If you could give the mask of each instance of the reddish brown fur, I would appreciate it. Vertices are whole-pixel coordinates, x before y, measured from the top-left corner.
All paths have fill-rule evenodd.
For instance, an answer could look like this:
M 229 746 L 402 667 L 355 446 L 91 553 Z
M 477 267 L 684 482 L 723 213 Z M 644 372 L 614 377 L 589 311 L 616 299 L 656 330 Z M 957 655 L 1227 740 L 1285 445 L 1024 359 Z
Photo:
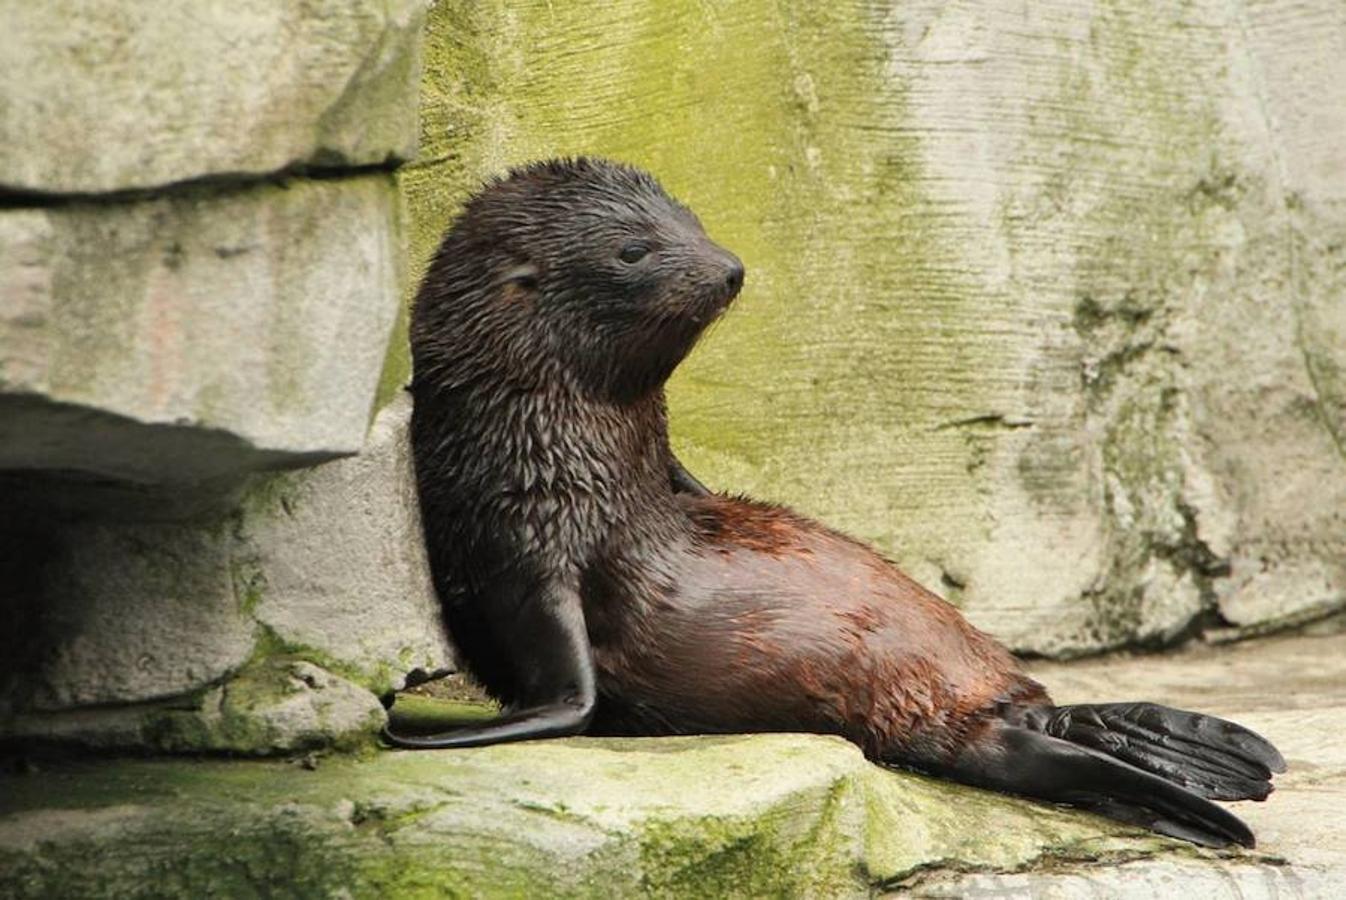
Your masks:
M 1010 653 L 967 623 L 955 609 L 914 582 L 867 547 L 784 509 L 725 496 L 681 500 L 697 530 L 688 545 L 677 548 L 669 563 L 677 575 L 653 602 L 631 604 L 624 627 L 594 646 L 604 697 L 599 730 L 681 731 L 802 730 L 836 733 L 852 739 L 874 758 L 931 767 L 947 765 L 977 721 L 1001 703 L 1046 701 L 1045 691 L 1023 674 Z

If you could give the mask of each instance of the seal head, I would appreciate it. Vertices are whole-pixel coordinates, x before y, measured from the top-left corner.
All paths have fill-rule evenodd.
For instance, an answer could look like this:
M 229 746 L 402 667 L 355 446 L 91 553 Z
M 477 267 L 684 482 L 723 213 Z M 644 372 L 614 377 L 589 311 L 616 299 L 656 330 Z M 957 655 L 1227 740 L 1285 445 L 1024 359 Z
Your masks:
M 669 196 L 649 174 L 625 165 L 588 158 L 543 161 L 511 172 L 473 197 L 443 244 L 418 303 L 423 313 L 420 341 L 434 343 L 445 327 L 474 327 L 492 350 L 481 359 L 512 379 L 574 378 L 594 396 L 631 401 L 663 384 L 706 328 L 725 309 L 743 285 L 744 267 L 737 257 L 709 240 L 695 214 Z

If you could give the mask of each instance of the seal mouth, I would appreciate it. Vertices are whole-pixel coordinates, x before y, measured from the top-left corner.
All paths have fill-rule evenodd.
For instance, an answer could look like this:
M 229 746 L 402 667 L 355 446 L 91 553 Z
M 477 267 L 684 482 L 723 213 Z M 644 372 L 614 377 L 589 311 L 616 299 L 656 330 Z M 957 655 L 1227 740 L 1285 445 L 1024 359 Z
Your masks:
M 736 299 L 739 293 L 739 289 L 735 288 L 723 292 L 715 296 L 701 308 L 692 313 L 689 317 L 691 322 L 697 326 L 703 328 L 712 325 L 724 315 Z

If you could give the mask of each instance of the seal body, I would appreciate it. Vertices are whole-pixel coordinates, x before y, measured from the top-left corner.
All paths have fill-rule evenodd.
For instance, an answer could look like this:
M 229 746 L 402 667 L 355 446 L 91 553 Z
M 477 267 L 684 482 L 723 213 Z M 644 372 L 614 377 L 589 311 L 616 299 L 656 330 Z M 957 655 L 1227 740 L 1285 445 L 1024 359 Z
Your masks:
M 427 737 L 388 736 L 401 747 L 445 748 L 575 733 L 644 734 L 797 730 L 843 735 L 878 762 L 912 767 L 976 784 L 1080 805 L 1203 844 L 1252 843 L 1251 831 L 1210 799 L 1264 798 L 1284 761 L 1266 740 L 1230 722 L 1145 703 L 1057 707 L 1004 648 L 867 546 L 780 507 L 708 493 L 669 450 L 663 383 L 743 284 L 742 263 L 706 238 L 697 219 L 640 170 L 602 161 L 577 159 L 534 164 L 484 188 L 450 230 L 418 295 L 411 322 L 414 362 L 412 440 L 428 552 L 447 627 L 471 672 L 505 707 L 495 721 Z
M 662 584 L 628 584 L 602 570 L 592 577 L 587 605 L 601 697 L 595 731 L 610 733 L 685 733 L 734 731 L 801 730 L 844 735 L 873 758 L 927 768 L 943 766 L 958 752 L 975 723 L 999 702 L 1045 703 L 1046 695 L 1003 647 L 967 623 L 956 609 L 918 585 L 866 546 L 781 508 L 726 497 L 678 498 L 689 529 L 654 568 L 674 575 Z

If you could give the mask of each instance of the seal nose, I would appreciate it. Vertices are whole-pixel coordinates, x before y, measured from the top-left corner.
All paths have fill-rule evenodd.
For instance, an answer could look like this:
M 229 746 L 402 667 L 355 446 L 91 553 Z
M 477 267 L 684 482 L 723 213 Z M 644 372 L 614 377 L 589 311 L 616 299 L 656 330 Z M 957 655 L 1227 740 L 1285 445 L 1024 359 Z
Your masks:
M 743 284 L 745 274 L 745 270 L 741 261 L 733 255 L 729 255 L 728 264 L 728 271 L 725 280 L 725 282 L 731 294 L 737 294 Z

